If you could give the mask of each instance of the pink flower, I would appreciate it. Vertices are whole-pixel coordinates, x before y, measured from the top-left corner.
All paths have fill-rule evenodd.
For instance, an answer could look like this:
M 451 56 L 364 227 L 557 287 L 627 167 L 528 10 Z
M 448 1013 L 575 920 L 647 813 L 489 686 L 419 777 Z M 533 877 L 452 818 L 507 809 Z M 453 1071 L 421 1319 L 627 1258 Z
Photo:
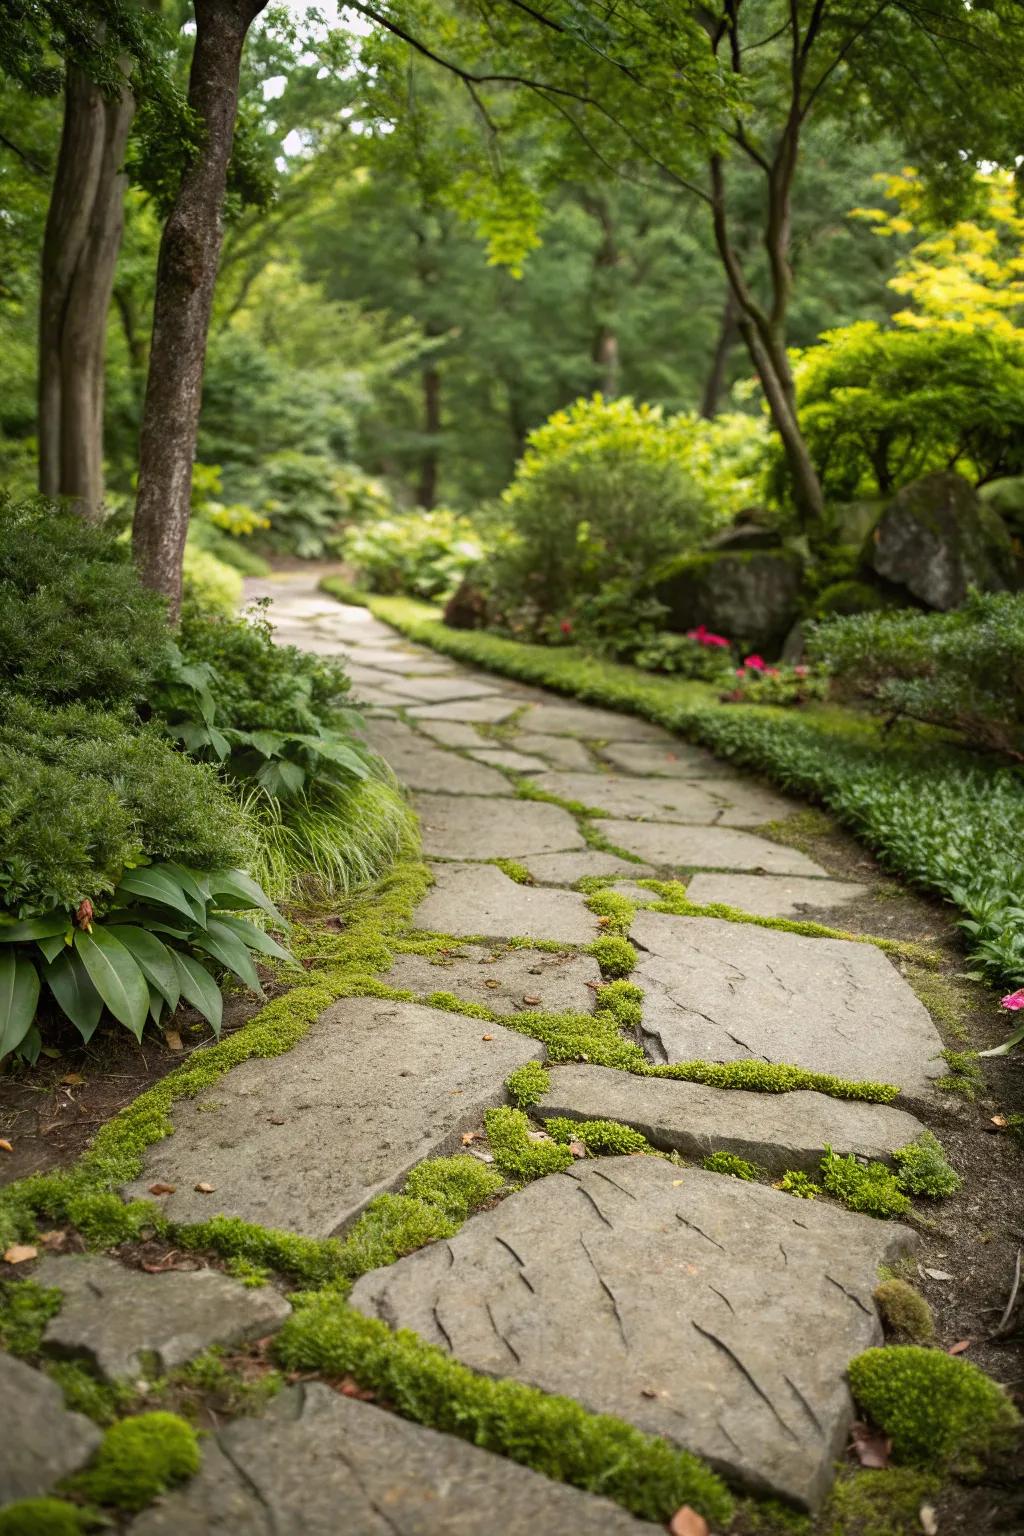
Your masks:
M 1016 1011 L 1024 1009 L 1024 987 L 1001 998 L 1000 1005 L 1004 1008 L 1010 1011 Z
M 805 665 L 798 665 L 794 667 L 794 674 L 798 677 L 803 678 L 809 675 L 810 668 Z
M 568 619 L 563 619 L 560 624 L 560 629 L 563 634 L 567 635 L 571 633 L 572 627 L 572 622 Z
M 751 670 L 760 672 L 765 670 L 766 664 L 763 658 L 759 655 L 755 653 L 744 658 L 743 666 Z
M 740 667 L 735 669 L 735 675 L 741 678 L 745 676 L 744 668 Z
M 728 639 L 722 636 L 708 632 L 706 632 L 702 638 L 702 643 L 708 646 L 721 647 L 728 647 L 730 643 Z

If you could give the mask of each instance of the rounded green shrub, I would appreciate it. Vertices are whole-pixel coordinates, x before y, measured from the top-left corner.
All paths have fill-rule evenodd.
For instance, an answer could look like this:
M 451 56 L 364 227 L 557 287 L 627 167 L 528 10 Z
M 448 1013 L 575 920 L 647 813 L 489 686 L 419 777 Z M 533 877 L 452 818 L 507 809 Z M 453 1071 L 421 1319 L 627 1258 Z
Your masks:
M 873 1294 L 887 1334 L 906 1342 L 921 1344 L 929 1342 L 934 1336 L 934 1321 L 931 1308 L 926 1299 L 909 1283 L 895 1276 L 880 1283 Z
M 201 1454 L 196 1431 L 178 1415 L 167 1412 L 154 1412 L 120 1420 L 107 1429 L 93 1464 L 75 1482 L 88 1497 L 99 1503 L 134 1512 L 142 1509 L 163 1492 L 194 1475 L 201 1465 Z
M 937 1350 L 911 1345 L 869 1349 L 851 1361 L 848 1368 L 851 1390 L 861 1409 L 891 1440 L 895 1459 L 920 1467 L 951 1468 L 970 1474 L 990 1455 L 1010 1449 L 1020 1428 L 1021 1418 L 1001 1388 L 972 1363 Z
M 76 1506 L 56 1498 L 43 1497 L 21 1500 L 0 1510 L 0 1536 L 79 1536 L 83 1529 L 83 1514 Z

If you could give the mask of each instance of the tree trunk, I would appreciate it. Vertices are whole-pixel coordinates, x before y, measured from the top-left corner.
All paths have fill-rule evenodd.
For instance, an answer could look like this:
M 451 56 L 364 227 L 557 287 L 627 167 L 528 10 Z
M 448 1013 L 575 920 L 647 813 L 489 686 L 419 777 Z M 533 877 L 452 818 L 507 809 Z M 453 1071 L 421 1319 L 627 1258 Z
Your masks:
M 621 257 L 615 237 L 615 225 L 607 202 L 602 198 L 583 196 L 583 207 L 597 222 L 601 230 L 601 239 L 594 256 L 593 269 L 593 290 L 595 305 L 599 317 L 592 348 L 592 360 L 597 370 L 597 387 L 606 400 L 615 398 L 619 391 L 621 362 L 618 333 L 610 318 L 616 310 L 616 275 L 621 265 Z
M 422 372 L 425 446 L 420 465 L 418 504 L 426 510 L 432 509 L 436 503 L 439 462 L 438 447 L 441 429 L 441 371 L 434 365 L 429 365 Z
M 223 234 L 221 219 L 238 102 L 241 57 L 248 29 L 267 0 L 195 0 L 196 38 L 189 81 L 189 103 L 204 128 L 204 142 L 185 174 L 163 232 L 158 263 L 151 348 L 141 436 L 139 482 L 133 527 L 133 551 L 144 584 L 167 596 L 172 622 L 180 612 L 183 556 L 190 512 L 191 483 L 212 301 Z
M 739 336 L 737 304 L 731 288 L 727 288 L 726 295 L 711 363 L 704 389 L 700 413 L 705 419 L 712 420 L 718 413 L 720 402 L 725 389 L 729 356 Z
M 94 83 L 75 66 L 68 67 L 63 133 L 44 239 L 41 285 L 38 384 L 39 442 L 39 486 L 44 495 L 69 497 L 85 516 L 98 517 L 103 499 L 103 413 L 107 316 L 123 229 L 124 151 L 135 105 L 127 85 L 117 99 L 105 99 Z

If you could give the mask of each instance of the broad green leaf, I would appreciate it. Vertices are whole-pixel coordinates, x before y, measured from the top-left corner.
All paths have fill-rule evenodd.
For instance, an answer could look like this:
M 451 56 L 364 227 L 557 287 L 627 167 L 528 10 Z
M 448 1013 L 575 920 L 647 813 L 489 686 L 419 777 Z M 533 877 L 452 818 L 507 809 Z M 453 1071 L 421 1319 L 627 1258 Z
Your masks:
M 141 1041 L 149 1007 L 149 994 L 145 976 L 131 953 L 110 930 L 97 925 L 90 934 L 79 930 L 75 936 L 75 947 L 94 985 L 110 1012 Z
M 35 1065 L 42 1050 L 42 1037 L 37 1025 L 33 1023 L 17 1048 L 17 1055 L 31 1066 Z
M 286 920 L 252 877 L 243 870 L 215 870 L 206 877 L 212 898 L 216 899 L 218 906 L 230 906 L 242 909 L 260 909 L 276 920 L 283 929 L 289 926 Z M 230 903 L 225 901 L 226 897 L 235 898 Z
M 305 744 L 314 752 L 328 761 L 342 767 L 359 779 L 366 779 L 369 775 L 369 769 L 365 761 L 351 748 L 341 743 L 326 739 L 309 736 L 297 738 Z
M 252 990 L 262 994 L 262 987 L 249 950 L 240 937 L 218 919 L 211 919 L 205 933 L 197 936 L 194 943 L 209 954 L 246 983 Z
M 37 940 L 37 947 L 43 955 L 48 964 L 69 945 L 73 936 L 73 929 L 69 925 L 60 935 Z
M 180 994 L 180 986 L 171 951 L 156 935 L 142 928 L 125 925 L 118 925 L 115 936 L 130 952 L 148 981 L 160 991 L 172 1012 L 178 1003 Z
M 159 1025 L 161 1017 L 166 1006 L 165 998 L 150 982 L 149 987 L 149 1017 L 155 1025 Z M 175 966 L 175 976 L 177 981 L 177 970 Z
M 273 759 L 264 763 L 255 775 L 257 781 L 273 798 L 285 798 L 300 791 L 306 778 L 305 770 L 300 766 L 283 759 Z
M 39 978 L 33 961 L 13 950 L 0 951 L 0 1059 L 20 1045 L 31 1029 L 35 1017 L 40 987 Z
M 70 923 L 66 913 L 55 912 L 50 914 L 18 921 L 7 921 L 0 917 L 0 943 L 10 943 L 47 938 L 63 935 Z
M 246 733 L 248 742 L 266 758 L 273 758 L 279 753 L 287 738 L 281 733 L 267 730 Z
M 206 893 L 201 886 L 194 871 L 176 862 L 167 860 L 163 862 L 159 867 L 181 885 L 183 891 L 188 899 L 204 913 L 208 898 Z
M 153 865 L 128 871 L 122 876 L 115 894 L 120 898 L 126 894 L 163 906 L 170 906 L 192 919 L 196 916 L 179 882 L 161 866 Z
M 294 956 L 269 935 L 250 921 L 225 914 L 221 914 L 216 921 L 234 932 L 248 947 L 266 955 L 281 959 L 294 965 L 298 964 Z
M 47 985 L 63 1012 L 77 1028 L 84 1041 L 88 1042 L 98 1025 L 103 1009 L 103 1000 L 93 984 L 80 955 L 74 949 L 62 948 L 61 952 L 52 960 L 43 973 Z
M 172 950 L 175 964 L 178 969 L 181 993 L 210 1023 L 216 1034 L 220 1034 L 223 1004 L 221 993 L 214 979 L 201 963 L 194 957 Z

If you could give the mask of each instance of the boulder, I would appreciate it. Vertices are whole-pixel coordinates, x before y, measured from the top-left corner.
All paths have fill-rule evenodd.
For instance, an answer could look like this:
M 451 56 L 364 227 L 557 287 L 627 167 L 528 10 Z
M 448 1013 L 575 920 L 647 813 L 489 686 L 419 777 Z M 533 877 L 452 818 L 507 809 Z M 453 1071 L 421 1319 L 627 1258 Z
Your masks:
M 669 609 L 669 627 L 682 632 L 701 624 L 747 648 L 776 654 L 799 613 L 803 566 L 796 555 L 777 549 L 733 549 L 681 557 L 663 572 L 654 594 Z
M 947 612 L 963 603 L 971 586 L 987 591 L 1007 590 L 1015 585 L 1014 558 L 1010 535 L 1000 516 L 980 498 L 968 481 L 956 473 L 935 472 L 901 489 L 887 505 L 872 535 L 868 556 L 878 575 L 901 586 L 931 608 Z

